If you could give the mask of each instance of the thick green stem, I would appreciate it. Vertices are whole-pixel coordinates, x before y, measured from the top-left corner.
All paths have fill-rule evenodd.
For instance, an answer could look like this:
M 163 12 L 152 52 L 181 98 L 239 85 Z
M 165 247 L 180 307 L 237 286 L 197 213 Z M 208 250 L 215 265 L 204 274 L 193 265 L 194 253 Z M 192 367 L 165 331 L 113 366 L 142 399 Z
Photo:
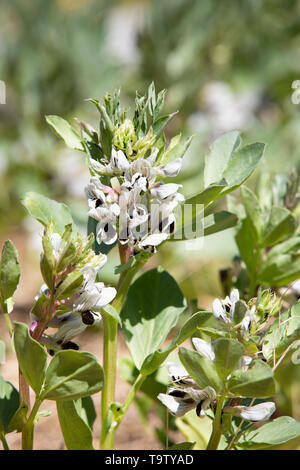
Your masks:
M 29 417 L 27 421 L 22 430 L 22 450 L 32 450 L 33 448 L 34 426 L 34 421 L 37 413 L 42 401 L 40 399 L 36 399 L 36 400 Z
M 207 446 L 207 450 L 217 450 L 222 434 L 222 425 L 221 421 L 223 405 L 224 404 L 225 396 L 221 395 L 217 402 L 217 407 L 215 416 L 213 424 L 213 428 L 211 436 Z
M 103 364 L 105 383 L 102 393 L 101 410 L 102 422 L 100 448 L 103 450 L 108 450 L 112 449 L 113 443 L 111 437 L 111 433 L 109 432 L 107 420 L 110 404 L 114 402 L 115 398 L 115 385 L 116 379 L 117 357 L 117 321 L 113 318 L 107 315 L 103 315 L 103 333 L 104 337 L 103 358 Z
M 146 378 L 146 376 L 140 375 L 139 375 L 134 383 L 123 404 L 121 410 L 122 412 L 119 417 L 117 422 L 115 422 L 108 435 L 108 443 L 113 446 L 116 432 L 124 417 L 128 409 L 135 397 L 138 391 Z M 112 446 L 111 449 L 113 448 Z
M 101 406 L 102 425 L 101 429 L 100 450 L 111 450 L 114 446 L 114 439 L 116 427 L 109 427 L 108 413 L 110 406 L 115 400 L 115 392 L 117 361 L 117 338 L 118 324 L 116 320 L 105 314 L 103 316 L 103 333 L 104 337 L 103 348 L 103 365 L 105 381 L 102 393 Z M 117 289 L 117 295 L 112 304 L 112 305 L 119 315 L 126 299 L 128 290 L 134 277 L 148 259 L 142 257 L 135 265 L 121 273 Z M 130 255 L 130 251 L 127 246 L 119 245 L 120 257 L 121 263 L 126 264 Z

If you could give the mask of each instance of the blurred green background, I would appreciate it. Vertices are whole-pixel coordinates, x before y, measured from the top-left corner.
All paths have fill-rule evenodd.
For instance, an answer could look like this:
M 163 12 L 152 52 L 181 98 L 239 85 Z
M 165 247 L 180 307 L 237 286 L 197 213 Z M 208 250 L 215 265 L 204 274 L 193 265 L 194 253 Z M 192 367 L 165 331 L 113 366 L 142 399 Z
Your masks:
M 2 0 L 0 12 L 0 79 L 6 83 L 6 105 L 0 105 L 0 232 L 3 239 L 13 233 L 21 248 L 23 236 L 29 251 L 39 246 L 39 227 L 26 215 L 19 198 L 30 189 L 69 203 L 77 222 L 84 228 L 86 221 L 86 203 L 83 191 L 88 175 L 82 154 L 66 149 L 47 126 L 44 118 L 45 114 L 58 114 L 72 122 L 75 116 L 97 125 L 97 114 L 85 98 L 100 98 L 107 92 L 121 86 L 123 102 L 129 106 L 137 89 L 143 94 L 153 79 L 158 90 L 168 88 L 166 111 L 180 111 L 168 127 L 168 137 L 181 130 L 185 134 L 195 134 L 180 179 L 186 195 L 198 192 L 201 186 L 204 156 L 212 139 L 231 129 L 240 129 L 245 142 L 260 141 L 267 143 L 265 163 L 273 171 L 288 170 L 300 162 L 300 108 L 291 101 L 293 80 L 300 79 L 300 0 L 226 0 L 146 0 L 142 1 L 90 0 Z M 208 306 L 211 297 L 221 293 L 218 278 L 218 270 L 227 266 L 235 252 L 231 230 L 205 239 L 204 243 L 166 245 L 153 262 L 162 264 L 172 272 L 189 298 L 197 298 L 199 305 Z M 112 266 L 117 260 L 113 253 L 104 274 L 113 283 Z M 31 283 L 35 290 L 39 275 L 35 265 Z

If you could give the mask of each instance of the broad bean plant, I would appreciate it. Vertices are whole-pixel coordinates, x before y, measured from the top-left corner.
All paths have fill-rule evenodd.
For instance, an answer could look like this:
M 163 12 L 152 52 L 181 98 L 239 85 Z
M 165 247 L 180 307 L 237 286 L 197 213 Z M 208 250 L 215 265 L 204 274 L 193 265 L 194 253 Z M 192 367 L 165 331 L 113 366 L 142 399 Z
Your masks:
M 256 194 L 243 184 L 256 168 L 263 154 L 264 145 L 258 142 L 243 147 L 238 131 L 220 136 L 212 145 L 205 160 L 203 189 L 188 197 L 179 181 L 183 158 L 192 140 L 179 135 L 166 140 L 165 127 L 175 114 L 162 115 L 165 91 L 157 93 L 152 83 L 146 96 L 136 95 L 135 108 L 131 116 L 120 105 L 120 93 L 107 94 L 103 101 L 90 99 L 100 117 L 96 126 L 77 120 L 77 128 L 58 116 L 47 116 L 46 120 L 68 147 L 83 153 L 91 178 L 82 192 L 86 196 L 87 236 L 83 235 L 75 223 L 67 206 L 34 192 L 25 193 L 22 202 L 29 214 L 43 225 L 40 271 L 43 283 L 30 311 L 27 325 L 13 320 L 14 293 L 18 285 L 20 274 L 17 250 L 11 241 L 4 242 L 0 267 L 0 304 L 19 367 L 19 391 L 4 378 L 0 378 L 0 436 L 4 449 L 9 449 L 6 433 L 19 432 L 22 436 L 22 450 L 32 450 L 34 445 L 34 430 L 41 416 L 48 417 L 41 407 L 45 400 L 54 400 L 66 449 L 93 450 L 93 425 L 97 414 L 91 395 L 101 391 L 101 425 L 100 450 L 113 449 L 116 434 L 129 407 L 135 403 L 145 417 L 149 402 L 154 402 L 162 421 L 162 429 L 157 429 L 157 436 L 171 449 L 266 449 L 291 441 L 300 436 L 300 423 L 288 416 L 276 417 L 276 372 L 290 360 L 300 335 L 300 307 L 294 282 L 300 275 L 298 222 L 297 218 L 298 180 L 295 173 L 267 180 L 265 171 L 261 173 Z M 174 278 L 161 267 L 147 269 L 147 261 L 165 244 L 210 235 L 234 226 L 237 253 L 232 266 L 219 272 L 225 298 L 214 300 L 210 311 L 198 308 L 184 296 Z M 81 351 L 76 339 L 86 328 L 100 322 L 102 326 L 103 364 L 91 352 Z M 101 279 L 101 270 L 115 245 L 121 262 L 114 269 L 119 278 L 116 287 L 105 285 Z M 123 403 L 115 402 L 117 365 L 131 388 Z M 123 335 L 132 358 L 117 358 L 118 332 Z M 175 445 L 168 434 L 167 421 L 171 432 L 177 427 L 187 440 Z M 227 195 L 241 186 L 239 200 Z M 228 210 L 221 209 L 227 199 Z M 168 420 L 162 409 L 169 411 Z M 165 369 L 169 378 L 162 378 Z

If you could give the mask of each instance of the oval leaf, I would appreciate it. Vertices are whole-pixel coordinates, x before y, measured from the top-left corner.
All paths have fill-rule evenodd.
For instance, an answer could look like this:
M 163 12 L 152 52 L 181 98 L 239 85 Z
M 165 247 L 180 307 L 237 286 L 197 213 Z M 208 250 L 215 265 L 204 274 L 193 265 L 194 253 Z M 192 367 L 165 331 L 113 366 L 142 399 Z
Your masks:
M 65 443 L 68 450 L 94 450 L 93 445 L 93 437 L 91 429 L 81 415 L 82 407 L 80 399 L 75 401 L 71 400 L 69 401 L 57 401 L 56 405 L 57 407 L 58 416 Z
M 202 356 L 196 351 L 181 347 L 179 350 L 179 356 L 180 360 L 192 378 L 195 380 L 199 387 L 204 388 L 209 385 L 213 387 L 218 393 L 221 387 L 221 382 L 216 370 L 215 364 L 208 359 Z
M 138 369 L 140 369 L 146 357 L 150 354 L 158 349 L 169 333 L 172 328 L 176 325 L 179 315 L 186 307 L 186 303 L 184 297 L 175 280 L 165 271 L 161 269 L 153 269 L 140 276 L 129 289 L 127 298 L 121 314 L 121 328 L 136 365 Z
M 214 343 L 215 361 L 215 365 L 220 378 L 225 382 L 230 373 L 238 367 L 239 361 L 244 353 L 246 349 L 237 341 L 232 339 L 222 338 L 218 338 Z
M 96 393 L 102 389 L 104 381 L 103 371 L 95 355 L 87 352 L 82 352 L 71 350 L 67 350 L 56 353 L 47 369 L 44 388 L 42 395 L 43 399 L 58 400 L 71 400 L 87 396 Z
M 269 365 L 260 360 L 254 360 L 247 371 L 240 369 L 234 372 L 230 378 L 228 384 L 229 391 L 238 396 L 265 398 L 271 397 L 275 392 L 275 385 L 273 376 L 273 372 Z
M 30 336 L 28 326 L 22 323 L 16 322 L 14 324 L 13 342 L 16 354 L 22 373 L 29 384 L 38 396 L 44 380 L 47 361 L 47 354 L 42 346 Z

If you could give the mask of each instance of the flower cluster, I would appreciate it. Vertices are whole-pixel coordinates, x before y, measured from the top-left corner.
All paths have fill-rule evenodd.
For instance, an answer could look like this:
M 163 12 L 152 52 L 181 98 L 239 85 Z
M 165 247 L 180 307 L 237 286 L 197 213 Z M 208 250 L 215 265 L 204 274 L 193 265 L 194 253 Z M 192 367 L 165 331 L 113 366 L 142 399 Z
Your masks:
M 240 300 L 239 295 L 238 289 L 233 289 L 230 294 L 230 296 L 226 296 L 226 298 L 221 300 L 217 298 L 213 301 L 212 310 L 214 317 L 229 326 L 239 325 L 242 331 L 247 332 L 249 331 L 252 322 L 257 319 L 256 312 L 256 306 L 254 305 L 249 309 L 246 303 Z
M 172 382 L 172 387 L 169 389 L 167 394 L 160 393 L 157 398 L 167 407 L 171 414 L 177 417 L 181 417 L 192 409 L 196 409 L 197 416 L 203 418 L 211 407 L 215 407 L 217 396 L 215 389 L 209 385 L 202 389 L 197 384 L 189 375 L 185 368 L 181 364 L 169 363 L 167 364 L 169 376 Z M 222 412 L 230 415 L 240 417 L 251 422 L 268 420 L 275 411 L 276 408 L 274 402 L 266 402 L 253 406 L 225 406 Z M 215 359 L 215 354 L 212 345 L 204 340 L 199 338 L 192 338 L 193 344 L 196 350 L 200 355 L 213 362 Z M 252 361 L 251 356 L 242 356 L 238 368 L 242 369 L 246 372 Z
M 88 326 L 100 321 L 100 315 L 101 309 L 111 302 L 117 293 L 113 287 L 107 287 L 101 282 L 97 282 L 96 278 L 99 271 L 106 262 L 106 256 L 102 254 L 96 256 L 90 248 L 90 240 L 84 240 L 79 236 L 72 241 L 72 237 L 61 236 L 55 232 L 48 236 L 54 262 L 53 268 L 56 273 L 55 278 L 55 289 L 53 311 L 48 319 L 47 327 L 56 328 L 56 333 L 50 335 L 44 333 L 40 339 L 41 343 L 45 344 L 51 354 L 60 349 L 79 349 L 79 345 L 71 340 L 82 333 Z M 31 331 L 33 333 L 40 319 L 38 307 L 44 300 L 47 306 L 51 294 L 49 286 L 43 283 L 39 295 L 35 299 L 36 303 L 31 313 L 32 324 Z M 66 266 L 60 264 L 67 255 L 68 251 L 71 255 Z M 74 287 L 70 289 L 68 279 L 72 274 L 74 282 Z M 59 294 L 66 283 L 66 291 Z
M 182 143 L 180 135 L 173 138 L 166 148 L 163 128 L 173 115 L 158 118 L 163 104 L 164 92 L 160 92 L 156 97 L 154 86 L 150 85 L 147 97 L 137 97 L 133 119 L 126 118 L 126 110 L 121 109 L 119 103 L 119 91 L 112 96 L 106 95 L 103 106 L 97 100 L 92 100 L 101 114 L 99 134 L 87 124 L 80 123 L 91 175 L 90 183 L 85 188 L 89 209 L 88 215 L 97 221 L 96 238 L 98 243 L 112 244 L 118 240 L 121 244 L 128 245 L 132 253 L 147 249 L 151 251 L 175 232 L 175 208 L 184 201 L 184 196 L 178 191 L 181 185 L 162 181 L 166 178 L 176 177 L 182 168 L 182 158 L 189 145 L 191 138 Z
M 182 159 L 179 158 L 165 165 L 155 165 L 157 149 L 147 158 L 143 157 L 130 161 L 121 150 L 113 149 L 110 163 L 105 166 L 105 174 L 112 174 L 111 186 L 104 185 L 97 177 L 92 177 L 85 191 L 88 198 L 89 216 L 97 220 L 97 243 L 113 244 L 118 238 L 121 244 L 128 244 L 139 249 L 144 249 L 150 246 L 157 246 L 175 231 L 175 221 L 174 210 L 177 205 L 185 200 L 183 195 L 178 192 L 180 185 L 173 183 L 164 183 L 160 178 L 164 176 L 170 177 L 177 176 L 182 166 Z M 92 162 L 95 169 L 100 170 L 97 162 Z

